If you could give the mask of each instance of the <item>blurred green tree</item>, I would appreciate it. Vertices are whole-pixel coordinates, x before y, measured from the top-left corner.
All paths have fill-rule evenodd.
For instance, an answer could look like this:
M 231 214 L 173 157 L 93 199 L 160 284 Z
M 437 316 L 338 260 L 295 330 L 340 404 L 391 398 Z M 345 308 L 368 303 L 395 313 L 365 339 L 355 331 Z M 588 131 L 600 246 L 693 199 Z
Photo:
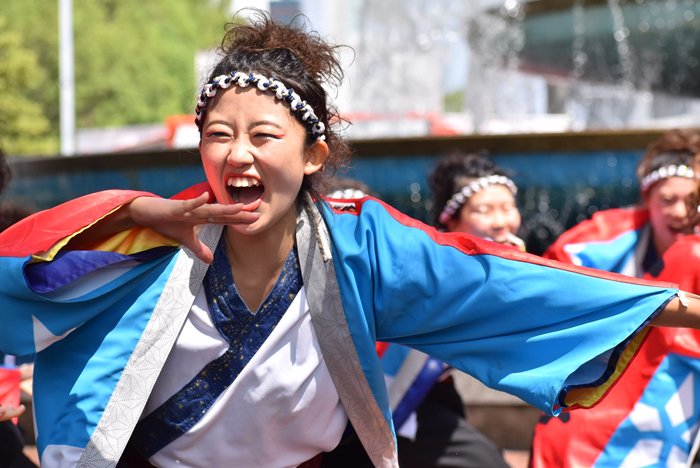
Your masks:
M 444 106 L 446 112 L 461 112 L 463 109 L 463 104 L 464 96 L 462 90 L 458 90 L 449 93 L 445 95 L 444 100 Z
M 214 0 L 82 0 L 74 3 L 75 82 L 76 90 L 76 123 L 79 128 L 161 122 L 169 115 L 193 112 L 196 92 L 194 58 L 196 51 L 217 46 L 223 36 L 224 26 L 231 18 L 227 10 L 228 3 Z M 0 15 L 8 21 L 0 30 L 14 41 L 9 51 L 0 50 L 0 55 L 24 56 L 35 63 L 30 89 L 3 82 L 0 94 L 23 94 L 39 107 L 37 112 L 48 122 L 47 140 L 40 145 L 14 144 L 21 136 L 2 129 L 2 141 L 10 154 L 43 152 L 54 153 L 58 152 L 59 116 L 58 0 L 11 0 L 0 2 Z M 26 112 L 20 107 L 14 107 L 14 112 Z M 10 109 L 0 103 L 0 109 Z
M 8 154 L 25 153 L 44 153 L 54 151 L 58 142 L 57 136 L 52 133 L 50 122 L 46 115 L 46 109 L 40 98 L 44 72 L 39 63 L 37 55 L 31 50 L 24 47 L 22 34 L 7 29 L 7 20 L 0 15 L 0 144 Z

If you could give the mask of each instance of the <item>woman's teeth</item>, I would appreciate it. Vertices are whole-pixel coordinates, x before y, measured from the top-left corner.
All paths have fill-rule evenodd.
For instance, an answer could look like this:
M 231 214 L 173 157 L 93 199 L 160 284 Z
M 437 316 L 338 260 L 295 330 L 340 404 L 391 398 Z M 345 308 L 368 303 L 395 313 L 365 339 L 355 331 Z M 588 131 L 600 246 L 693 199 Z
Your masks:
M 256 179 L 248 177 L 232 177 L 227 180 L 227 185 L 234 187 L 250 187 L 259 185 L 259 181 Z
M 260 181 L 254 178 L 243 176 L 235 176 L 237 177 L 232 177 L 227 180 L 226 183 L 228 191 L 235 204 L 241 202 L 241 189 L 245 189 L 253 187 L 260 187 Z M 250 193 L 252 194 L 247 194 L 247 198 L 251 198 L 251 196 L 255 197 L 254 193 Z

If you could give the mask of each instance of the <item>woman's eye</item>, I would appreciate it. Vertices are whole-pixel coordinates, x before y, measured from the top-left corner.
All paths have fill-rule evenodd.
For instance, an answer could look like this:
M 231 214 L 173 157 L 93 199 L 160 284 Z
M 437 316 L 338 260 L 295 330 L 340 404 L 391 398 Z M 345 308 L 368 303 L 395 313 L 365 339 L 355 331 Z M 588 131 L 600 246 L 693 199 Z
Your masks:
M 211 132 L 207 134 L 208 139 L 209 138 L 221 138 L 229 136 L 225 133 L 221 132 Z
M 255 136 L 260 138 L 267 139 L 279 140 L 280 138 L 279 136 L 267 133 L 257 133 Z

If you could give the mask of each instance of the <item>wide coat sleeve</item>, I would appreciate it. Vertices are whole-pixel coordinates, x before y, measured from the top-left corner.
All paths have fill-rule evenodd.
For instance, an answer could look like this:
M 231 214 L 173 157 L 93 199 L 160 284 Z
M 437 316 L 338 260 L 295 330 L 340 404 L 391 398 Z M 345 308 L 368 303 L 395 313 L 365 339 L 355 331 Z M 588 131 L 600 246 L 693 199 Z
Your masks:
M 404 344 L 424 352 L 476 377 L 489 386 L 511 393 L 548 412 L 556 414 L 563 409 L 595 404 L 620 375 L 646 335 L 648 322 L 678 293 L 674 285 L 650 282 L 546 260 L 464 234 L 443 234 L 403 215 L 378 201 L 368 198 L 356 202 L 353 210 L 335 210 L 326 218 L 333 242 L 336 274 L 346 315 L 361 361 L 364 353 L 373 352 L 371 339 Z
M 124 191 L 109 191 L 86 196 L 37 214 L 4 232 L 0 237 L 0 341 L 0 350 L 15 355 L 35 354 L 34 399 L 37 432 L 37 443 L 43 466 L 60 463 L 50 460 L 53 455 L 68 453 L 80 455 L 101 419 L 114 391 L 162 296 L 179 256 L 178 243 L 145 228 L 134 228 L 97 241 L 87 250 L 70 250 L 70 239 L 137 197 L 154 195 L 142 192 Z M 192 198 L 206 190 L 207 186 L 194 186 L 177 198 Z M 153 355 L 149 351 L 146 365 L 140 368 L 142 372 L 157 374 L 158 368 L 149 361 Z M 173 307 L 177 305 L 177 290 L 173 290 Z M 140 398 L 147 398 L 149 390 L 144 387 Z M 134 398 L 127 403 L 134 406 L 142 400 Z
M 9 354 L 27 355 L 39 352 L 124 298 L 138 283 L 137 279 L 149 273 L 157 262 L 167 262 L 180 244 L 145 228 L 135 228 L 98 241 L 87 250 L 75 251 L 67 250 L 66 245 L 74 236 L 88 229 L 103 218 L 138 197 L 155 195 L 145 192 L 118 190 L 109 190 L 74 199 L 54 208 L 37 213 L 12 226 L 0 234 L 0 305 L 0 350 Z M 208 184 L 198 184 L 172 198 L 194 198 L 208 189 Z

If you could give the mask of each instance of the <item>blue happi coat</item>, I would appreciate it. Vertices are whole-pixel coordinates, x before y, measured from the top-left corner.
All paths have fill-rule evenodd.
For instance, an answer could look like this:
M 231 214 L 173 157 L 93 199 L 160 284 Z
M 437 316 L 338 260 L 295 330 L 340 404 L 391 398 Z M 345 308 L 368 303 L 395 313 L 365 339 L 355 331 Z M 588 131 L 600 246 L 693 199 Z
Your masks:
M 324 202 L 300 202 L 297 239 L 301 268 L 316 331 L 325 360 L 352 424 L 376 466 L 397 466 L 389 400 L 379 357 L 375 350 L 375 341 L 400 343 L 429 354 L 499 390 L 509 392 L 551 414 L 595 403 L 621 374 L 647 332 L 649 322 L 678 292 L 671 284 L 649 282 L 552 262 L 461 233 L 443 234 L 401 214 L 377 200 L 366 198 L 328 207 Z M 63 251 L 66 240 L 134 198 L 151 194 L 117 191 L 85 197 L 35 216 L 0 235 L 0 350 L 19 356 L 36 352 L 35 403 L 40 455 L 51 444 L 81 448 L 78 466 L 115 466 L 206 272 L 206 266 L 172 241 L 140 227 L 83 251 Z M 213 249 L 222 231 L 210 225 L 200 236 Z M 207 188 L 201 185 L 182 196 L 193 197 Z

